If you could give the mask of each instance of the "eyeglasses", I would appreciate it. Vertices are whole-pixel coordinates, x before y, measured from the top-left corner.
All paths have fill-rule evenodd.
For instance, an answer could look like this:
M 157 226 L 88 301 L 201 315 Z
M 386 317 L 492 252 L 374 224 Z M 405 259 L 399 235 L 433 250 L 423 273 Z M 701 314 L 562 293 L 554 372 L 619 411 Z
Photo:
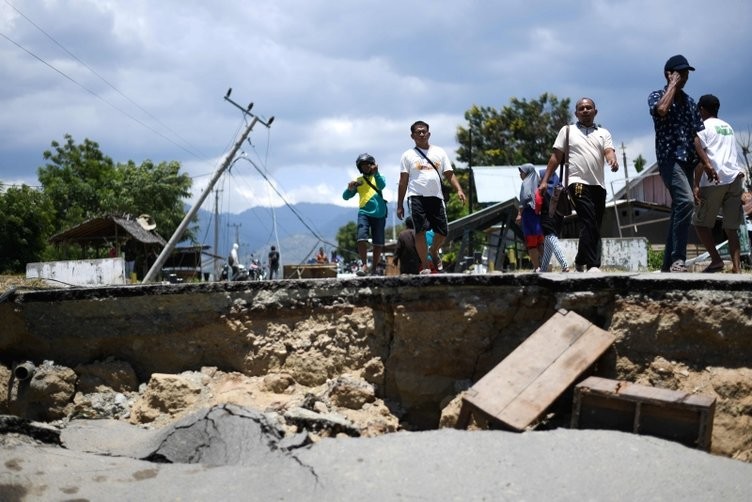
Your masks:
M 420 136 L 428 135 L 429 133 L 429 131 L 424 129 L 416 129 L 413 133 L 413 135 Z

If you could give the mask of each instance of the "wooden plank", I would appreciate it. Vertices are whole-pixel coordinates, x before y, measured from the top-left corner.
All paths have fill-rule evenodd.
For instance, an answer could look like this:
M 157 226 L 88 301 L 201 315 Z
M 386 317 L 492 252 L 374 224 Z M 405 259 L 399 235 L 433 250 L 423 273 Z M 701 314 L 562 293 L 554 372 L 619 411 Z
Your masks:
M 563 353 L 550 364 L 543 373 L 521 392 L 515 400 L 502 410 L 495 413 L 501 420 L 516 429 L 521 430 L 527 427 L 534 421 L 560 396 L 603 354 L 614 341 L 613 335 L 592 325 L 565 353 Z
M 555 314 L 506 358 L 475 384 L 466 394 L 463 399 L 470 409 L 474 408 L 492 417 L 511 429 L 522 430 L 531 424 L 593 363 L 601 356 L 614 341 L 614 335 L 594 326 L 576 313 L 561 310 Z M 463 417 L 469 421 L 467 409 Z

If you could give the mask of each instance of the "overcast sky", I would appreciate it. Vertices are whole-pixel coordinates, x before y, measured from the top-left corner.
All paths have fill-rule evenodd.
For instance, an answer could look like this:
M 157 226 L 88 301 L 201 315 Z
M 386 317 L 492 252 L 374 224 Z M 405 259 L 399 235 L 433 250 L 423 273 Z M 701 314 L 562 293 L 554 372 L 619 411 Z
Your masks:
M 269 129 L 257 124 L 242 152 L 269 177 L 288 202 L 342 203 L 341 192 L 357 173 L 353 162 L 361 151 L 375 155 L 388 182 L 387 198 L 395 199 L 399 157 L 410 146 L 409 125 L 419 119 L 431 123 L 432 143 L 443 147 L 456 158 L 456 127 L 464 124 L 464 112 L 474 104 L 501 108 L 513 97 L 530 100 L 547 91 L 561 98 L 593 97 L 599 110 L 597 121 L 611 131 L 615 145 L 625 144 L 629 167 L 638 154 L 654 162 L 653 129 L 647 106 L 648 93 L 664 86 L 662 67 L 669 56 L 682 53 L 695 68 L 685 89 L 695 98 L 711 92 L 721 98 L 721 115 L 743 134 L 752 127 L 750 32 L 752 4 L 749 0 L 684 1 L 642 0 L 561 2 L 552 0 L 497 1 L 325 0 L 201 0 L 1 0 L 0 11 L 0 182 L 38 185 L 36 169 L 44 163 L 42 152 L 69 132 L 78 144 L 89 138 L 117 162 L 178 160 L 194 180 L 194 201 L 204 189 L 245 124 L 241 112 L 222 98 L 232 86 L 232 99 L 243 105 L 254 101 L 253 112 L 264 119 L 276 117 Z M 252 206 L 282 204 L 250 161 L 240 160 L 220 182 L 223 210 L 238 212 Z M 212 197 L 203 206 L 212 209 Z

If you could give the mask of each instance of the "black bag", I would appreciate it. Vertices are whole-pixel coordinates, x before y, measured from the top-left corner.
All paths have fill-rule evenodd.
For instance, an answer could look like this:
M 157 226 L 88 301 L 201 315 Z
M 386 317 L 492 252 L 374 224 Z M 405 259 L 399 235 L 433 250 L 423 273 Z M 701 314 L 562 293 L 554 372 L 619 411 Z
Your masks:
M 416 146 L 415 149 L 423 158 L 429 162 L 436 172 L 438 176 L 441 185 L 443 201 L 448 202 L 452 191 L 452 187 L 444 183 L 444 179 L 442 175 L 439 171 L 435 164 Z
M 560 166 L 560 172 L 559 176 L 560 182 L 554 187 L 549 206 L 549 215 L 552 219 L 557 215 L 564 217 L 571 215 L 574 207 L 567 189 L 568 183 L 569 153 L 569 126 L 567 126 L 566 135 L 566 144 L 563 157 Z

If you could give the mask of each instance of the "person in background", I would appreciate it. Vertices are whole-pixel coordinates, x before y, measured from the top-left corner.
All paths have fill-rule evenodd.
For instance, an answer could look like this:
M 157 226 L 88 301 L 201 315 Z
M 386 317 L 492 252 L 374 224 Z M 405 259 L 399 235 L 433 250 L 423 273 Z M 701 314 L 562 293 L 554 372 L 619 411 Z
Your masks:
M 608 164 L 613 172 L 618 171 L 618 163 L 610 132 L 605 128 L 595 124 L 594 120 L 598 112 L 596 105 L 591 98 L 583 97 L 578 100 L 575 107 L 576 124 L 561 127 L 553 146 L 553 151 L 547 165 L 546 173 L 540 182 L 539 191 L 542 195 L 548 188 L 548 181 L 563 159 L 564 153 L 568 148 L 569 155 L 568 192 L 573 202 L 580 226 L 578 247 L 575 263 L 577 271 L 599 272 L 601 261 L 601 228 L 605 205 L 606 195 L 604 165 Z
M 443 268 L 439 252 L 448 232 L 448 223 L 442 189 L 442 177 L 447 179 L 454 188 L 461 203 L 465 203 L 465 195 L 454 173 L 449 157 L 442 148 L 429 144 L 430 135 L 428 123 L 416 120 L 410 127 L 411 137 L 416 146 L 404 152 L 401 158 L 400 176 L 398 190 L 397 216 L 400 220 L 404 218 L 404 201 L 407 196 L 410 215 L 414 223 L 416 248 L 421 260 L 421 274 L 426 274 L 442 272 Z M 430 247 L 426 244 L 425 233 L 432 228 L 435 233 L 434 241 Z
M 319 264 L 324 264 L 328 263 L 328 258 L 326 252 L 325 252 L 323 247 L 320 247 L 318 252 L 315 258 L 316 263 Z
M 700 115 L 704 122 L 705 129 L 697 133 L 700 142 L 710 161 L 710 166 L 698 162 L 694 172 L 693 189 L 695 204 L 692 223 L 700 240 L 711 258 L 711 263 L 702 271 L 708 273 L 724 271 L 724 263 L 715 246 L 712 231 L 720 208 L 723 216 L 723 225 L 728 241 L 733 273 L 741 273 L 740 254 L 740 241 L 737 231 L 744 221 L 741 199 L 745 169 L 739 161 L 733 129 L 728 123 L 718 118 L 720 103 L 716 96 L 708 94 L 700 97 L 698 104 Z
M 269 269 L 269 279 L 272 280 L 274 279 L 278 272 L 279 266 L 280 255 L 273 244 L 270 251 L 268 255 Z
M 694 201 L 691 179 L 697 158 L 710 169 L 709 163 L 696 134 L 705 128 L 693 99 L 683 91 L 688 79 L 689 71 L 696 71 L 683 55 L 675 55 L 668 59 L 664 66 L 664 77 L 667 83 L 664 88 L 651 92 L 648 98 L 649 111 L 654 123 L 656 155 L 660 177 L 671 195 L 671 213 L 668 233 L 665 244 L 663 264 L 661 270 L 665 272 L 687 272 L 686 262 L 686 253 L 689 227 L 692 217 Z
M 540 259 L 543 251 L 544 238 L 540 215 L 542 202 L 541 195 L 537 190 L 540 179 L 533 164 L 528 163 L 518 167 L 519 172 L 522 183 L 519 196 L 520 202 L 516 222 L 521 228 L 525 237 L 526 247 L 535 272 L 541 272 L 541 263 Z
M 234 280 L 238 276 L 239 268 L 239 263 L 238 250 L 239 246 L 238 243 L 234 243 L 228 259 L 228 263 L 231 269 L 231 274 L 229 278 L 230 281 Z
M 393 258 L 394 264 L 399 266 L 400 274 L 419 274 L 421 261 L 416 249 L 415 242 L 415 233 L 412 217 L 408 216 L 404 219 L 406 228 L 400 232 L 398 236 Z
M 371 273 L 382 276 L 381 256 L 385 240 L 385 225 L 387 213 L 387 206 L 382 193 L 386 185 L 385 178 L 378 172 L 378 165 L 373 156 L 367 153 L 363 153 L 356 158 L 356 166 L 361 175 L 356 180 L 350 181 L 342 196 L 344 200 L 348 200 L 357 194 L 359 198 L 359 205 L 357 225 L 357 250 L 362 264 L 356 274 L 365 276 L 368 272 L 367 263 L 367 251 L 368 241 L 370 236 L 373 247 L 373 260 Z
M 549 207 L 554 187 L 560 182 L 557 174 L 554 172 L 548 181 L 548 188 L 543 194 L 543 200 L 540 215 L 544 239 L 543 253 L 540 266 L 541 272 L 545 272 L 549 271 L 549 266 L 552 255 L 555 256 L 560 265 L 563 272 L 569 272 L 569 266 L 560 243 L 559 238 L 563 224 L 564 217 L 556 213 L 552 216 L 549 216 Z M 541 177 L 545 175 L 545 168 L 538 172 Z

